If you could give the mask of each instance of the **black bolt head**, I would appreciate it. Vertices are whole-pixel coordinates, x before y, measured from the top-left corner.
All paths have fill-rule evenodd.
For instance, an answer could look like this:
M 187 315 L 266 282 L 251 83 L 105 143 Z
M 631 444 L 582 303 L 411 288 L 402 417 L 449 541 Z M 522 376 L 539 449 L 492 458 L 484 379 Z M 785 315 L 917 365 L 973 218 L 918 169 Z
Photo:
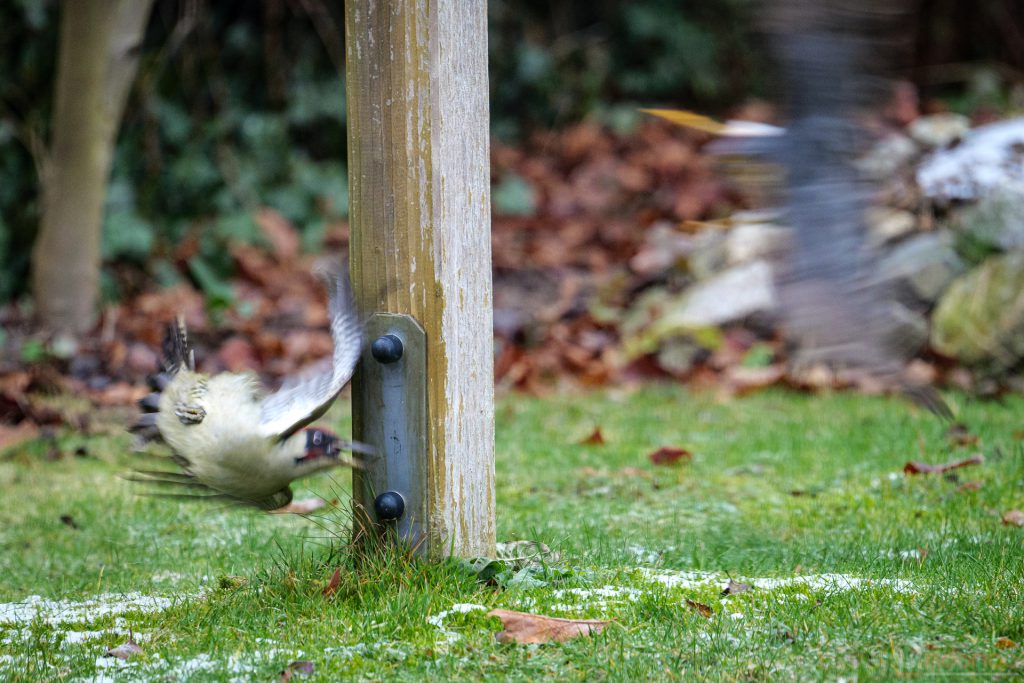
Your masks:
M 386 334 L 375 339 L 371 345 L 371 354 L 377 361 L 383 364 L 393 363 L 401 359 L 403 352 L 403 344 L 400 338 L 392 334 Z
M 405 502 L 401 494 L 395 491 L 387 491 L 377 496 L 374 502 L 374 507 L 377 517 L 381 521 L 394 521 L 399 519 L 404 514 Z

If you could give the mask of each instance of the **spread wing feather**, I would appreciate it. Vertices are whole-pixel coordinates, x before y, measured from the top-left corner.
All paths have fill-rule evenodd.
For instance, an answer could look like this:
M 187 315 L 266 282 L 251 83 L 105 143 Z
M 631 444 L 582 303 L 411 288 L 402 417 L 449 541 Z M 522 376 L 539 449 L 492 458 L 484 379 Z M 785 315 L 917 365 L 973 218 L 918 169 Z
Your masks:
M 260 434 L 282 441 L 324 414 L 352 376 L 361 352 L 363 329 L 362 322 L 355 308 L 347 271 L 339 269 L 323 274 L 328 288 L 330 327 L 333 344 L 333 353 L 330 371 L 307 376 L 286 379 L 280 389 L 263 400 L 260 406 Z

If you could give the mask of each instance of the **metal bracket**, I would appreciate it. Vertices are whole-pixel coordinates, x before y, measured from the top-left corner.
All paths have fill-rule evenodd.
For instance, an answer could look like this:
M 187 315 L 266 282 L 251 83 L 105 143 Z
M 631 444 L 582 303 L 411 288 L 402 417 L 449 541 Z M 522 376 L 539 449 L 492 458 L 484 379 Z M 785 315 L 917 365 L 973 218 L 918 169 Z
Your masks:
M 427 504 L 426 495 L 427 419 L 426 368 L 426 334 L 413 317 L 404 314 L 376 313 L 366 323 L 367 338 L 357 377 L 358 387 L 353 396 L 361 404 L 356 412 L 355 437 L 374 447 L 377 455 L 366 460 L 366 470 L 356 472 L 355 482 L 358 499 L 374 521 L 392 526 L 399 537 L 415 547 L 426 537 Z M 400 493 L 400 499 L 386 494 Z

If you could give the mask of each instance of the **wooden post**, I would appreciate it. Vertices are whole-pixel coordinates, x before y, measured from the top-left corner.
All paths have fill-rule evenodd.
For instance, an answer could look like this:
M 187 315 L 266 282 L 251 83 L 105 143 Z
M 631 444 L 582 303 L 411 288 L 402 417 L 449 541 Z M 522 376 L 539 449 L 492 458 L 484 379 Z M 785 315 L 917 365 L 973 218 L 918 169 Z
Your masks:
M 415 484 L 425 509 L 423 549 L 432 557 L 493 555 L 495 539 L 494 511 L 493 362 L 486 0 L 346 0 L 346 54 L 352 279 L 357 303 L 365 314 L 398 313 L 413 317 L 426 334 L 426 432 L 422 439 L 424 474 Z M 379 406 L 367 399 L 368 372 L 360 370 L 355 377 L 353 409 L 355 439 L 380 432 L 370 421 L 383 417 Z M 357 503 L 368 509 L 384 478 L 379 458 L 364 473 L 356 472 L 354 489 Z

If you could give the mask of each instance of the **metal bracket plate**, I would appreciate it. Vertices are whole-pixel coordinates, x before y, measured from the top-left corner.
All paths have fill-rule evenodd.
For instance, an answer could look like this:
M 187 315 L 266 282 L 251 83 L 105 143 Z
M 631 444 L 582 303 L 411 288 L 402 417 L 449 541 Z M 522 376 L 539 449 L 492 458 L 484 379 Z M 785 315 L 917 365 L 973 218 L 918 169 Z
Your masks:
M 415 547 L 422 545 L 427 533 L 426 467 L 427 445 L 426 334 L 414 318 L 404 314 L 378 313 L 371 316 L 365 327 L 366 341 L 355 383 L 354 400 L 359 402 L 354 413 L 354 437 L 376 448 L 376 454 L 366 459 L 366 469 L 355 473 L 355 491 L 364 511 L 376 522 L 373 499 L 385 491 L 397 491 L 405 500 L 404 514 L 394 523 L 398 537 Z M 395 335 L 402 343 L 401 358 L 392 362 L 381 362 L 374 357 L 370 349 L 374 341 L 383 335 Z

